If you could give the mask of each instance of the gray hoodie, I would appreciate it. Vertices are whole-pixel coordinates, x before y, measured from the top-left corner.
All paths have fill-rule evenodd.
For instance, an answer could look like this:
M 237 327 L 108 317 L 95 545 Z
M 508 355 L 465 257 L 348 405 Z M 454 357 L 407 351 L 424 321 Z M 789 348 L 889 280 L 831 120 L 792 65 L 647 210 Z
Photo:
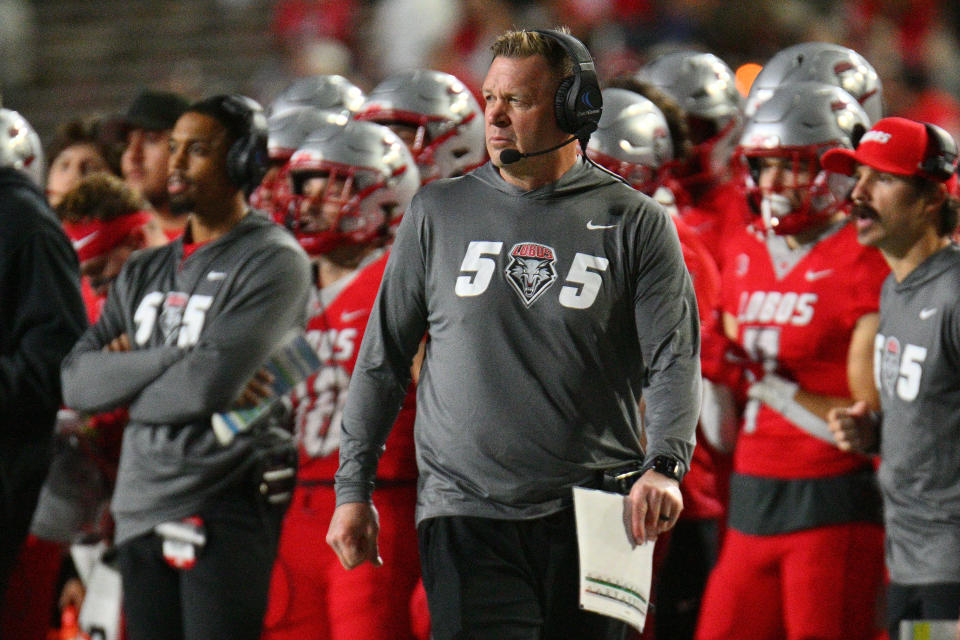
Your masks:
M 248 214 L 227 234 L 203 246 L 183 260 L 183 240 L 132 255 L 113 285 L 100 319 L 82 337 L 63 363 L 62 375 L 65 403 L 73 409 L 93 413 L 129 404 L 130 421 L 124 433 L 119 470 L 112 508 L 115 517 L 117 544 L 148 531 L 161 522 L 195 514 L 209 497 L 238 481 L 251 457 L 252 438 L 247 434 L 226 447 L 219 444 L 210 426 L 210 415 L 228 408 L 255 371 L 264 363 L 291 329 L 304 326 L 310 279 L 309 260 L 294 238 L 286 231 L 257 214 Z M 116 353 L 103 351 L 103 347 L 122 333 L 129 335 L 133 351 Z
M 593 484 L 600 469 L 643 458 L 637 409 L 641 394 L 646 397 L 647 456 L 669 454 L 688 463 L 692 454 L 700 394 L 698 318 L 695 299 L 674 226 L 660 205 L 581 159 L 559 181 L 528 192 L 506 183 L 490 163 L 463 177 L 431 183 L 417 194 L 400 227 L 363 341 L 344 412 L 339 471 L 336 480 L 338 504 L 370 499 L 377 460 L 409 380 L 409 363 L 425 332 L 429 337 L 418 389 L 415 435 L 420 476 L 417 521 L 445 514 L 518 519 L 548 515 L 569 503 L 571 486 Z

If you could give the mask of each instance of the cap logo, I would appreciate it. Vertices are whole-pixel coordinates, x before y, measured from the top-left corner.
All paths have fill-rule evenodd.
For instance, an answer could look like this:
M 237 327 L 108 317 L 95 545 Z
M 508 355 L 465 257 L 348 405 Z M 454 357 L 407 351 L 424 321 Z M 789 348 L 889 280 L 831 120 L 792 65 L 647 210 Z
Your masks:
M 890 133 L 877 130 L 872 130 L 865 133 L 861 139 L 860 144 L 870 141 L 873 141 L 879 144 L 886 144 L 892 136 Z

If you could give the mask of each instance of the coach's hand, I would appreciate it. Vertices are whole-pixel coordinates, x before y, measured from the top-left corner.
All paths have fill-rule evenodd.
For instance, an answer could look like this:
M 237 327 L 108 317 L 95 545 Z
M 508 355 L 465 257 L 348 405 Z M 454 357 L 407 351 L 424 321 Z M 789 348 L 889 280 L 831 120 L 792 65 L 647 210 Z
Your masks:
M 358 502 L 342 504 L 335 509 L 325 540 L 335 552 L 344 568 L 352 569 L 368 561 L 375 566 L 381 566 L 383 562 L 379 554 L 378 545 L 379 524 L 377 511 L 372 503 Z
M 649 540 L 655 540 L 658 534 L 668 531 L 675 525 L 683 508 L 683 502 L 678 482 L 651 469 L 643 474 L 634 484 L 625 500 L 630 519 L 630 530 L 636 543 L 642 544 Z

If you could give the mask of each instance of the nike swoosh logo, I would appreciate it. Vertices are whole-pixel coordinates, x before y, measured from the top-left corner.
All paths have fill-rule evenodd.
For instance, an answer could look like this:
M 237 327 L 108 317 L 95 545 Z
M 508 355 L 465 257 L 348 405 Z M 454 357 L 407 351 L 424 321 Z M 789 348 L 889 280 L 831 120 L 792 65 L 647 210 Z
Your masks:
M 935 314 L 938 308 L 923 308 L 919 313 L 919 317 L 921 320 L 925 320 L 929 318 Z
M 365 314 L 369 314 L 369 310 L 365 309 L 356 309 L 358 310 L 347 311 L 343 311 L 340 316 L 340 320 L 344 323 L 348 323 L 360 317 Z
M 99 235 L 100 231 L 94 231 L 81 238 L 76 240 L 72 243 L 75 250 L 78 251 L 80 250 L 91 242 Z
M 819 271 L 807 270 L 805 274 L 805 278 L 808 282 L 812 282 L 823 278 L 829 276 L 833 273 L 834 269 L 827 269 Z
M 615 228 L 619 225 L 614 224 L 610 225 L 602 225 L 594 224 L 591 220 L 587 222 L 586 227 L 589 230 L 593 230 L 610 229 Z

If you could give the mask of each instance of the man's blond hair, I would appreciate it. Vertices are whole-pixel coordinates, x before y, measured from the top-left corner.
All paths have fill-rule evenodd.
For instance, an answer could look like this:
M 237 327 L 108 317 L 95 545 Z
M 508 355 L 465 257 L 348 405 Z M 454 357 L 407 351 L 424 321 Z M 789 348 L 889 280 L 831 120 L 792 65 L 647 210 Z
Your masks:
M 494 57 L 517 58 L 525 58 L 537 55 L 544 57 L 559 80 L 573 75 L 573 61 L 558 40 L 534 31 L 522 29 L 508 31 L 498 37 L 491 47 Z M 569 29 L 565 27 L 558 27 L 553 30 L 569 35 Z

